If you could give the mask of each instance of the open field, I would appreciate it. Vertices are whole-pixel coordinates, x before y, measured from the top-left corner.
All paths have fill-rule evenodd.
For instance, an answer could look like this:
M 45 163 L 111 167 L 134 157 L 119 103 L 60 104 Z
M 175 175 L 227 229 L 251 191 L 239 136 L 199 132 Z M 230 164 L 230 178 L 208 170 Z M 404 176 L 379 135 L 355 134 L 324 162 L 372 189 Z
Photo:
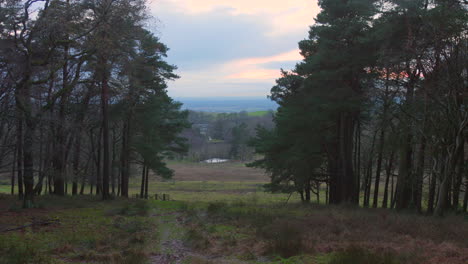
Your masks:
M 251 116 L 264 116 L 268 114 L 270 112 L 268 111 L 258 111 L 254 112 L 248 112 L 248 115 Z
M 154 176 L 149 186 L 149 194 L 156 194 L 166 193 L 170 195 L 171 199 L 179 201 L 202 201 L 206 202 L 223 201 L 227 202 L 240 201 L 248 202 L 253 201 L 262 203 L 281 202 L 287 202 L 289 195 L 285 194 L 273 194 L 264 192 L 263 185 L 269 182 L 269 177 L 261 170 L 249 168 L 243 164 L 238 162 L 233 162 L 217 164 L 193 163 L 172 162 L 168 166 L 175 171 L 174 179 L 163 181 Z M 130 194 L 136 194 L 140 192 L 140 179 L 134 178 L 130 184 Z M 289 202 L 299 202 L 299 197 L 295 195 L 290 198 Z
M 288 195 L 264 193 L 262 186 L 269 180 L 267 176 L 259 170 L 247 168 L 240 163 L 210 164 L 173 162 L 169 165 L 176 171 L 174 179 L 167 181 L 158 180 L 153 174 L 148 193 L 168 193 L 172 201 L 165 201 L 116 198 L 110 201 L 102 201 L 97 197 L 88 195 L 62 198 L 45 196 L 37 197 L 35 209 L 22 211 L 19 200 L 8 195 L 0 195 L 0 264 L 31 263 L 37 264 L 48 263 L 144 263 L 167 264 L 171 263 L 192 264 L 418 264 L 468 264 L 468 224 L 466 216 L 453 215 L 442 218 L 427 217 L 381 209 L 366 209 L 342 206 L 308 205 L 301 204 L 297 196 L 292 196 L 287 204 Z M 136 176 L 131 183 L 131 194 L 139 193 L 139 180 Z M 3 185 L 7 193 L 9 186 Z

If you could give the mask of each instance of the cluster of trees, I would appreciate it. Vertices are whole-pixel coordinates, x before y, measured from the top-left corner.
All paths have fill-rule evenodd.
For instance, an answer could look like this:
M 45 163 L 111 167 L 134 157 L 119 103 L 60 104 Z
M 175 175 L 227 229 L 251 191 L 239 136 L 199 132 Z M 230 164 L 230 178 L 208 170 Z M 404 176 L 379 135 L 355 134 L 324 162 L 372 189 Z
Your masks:
M 301 41 L 299 46 L 304 59 L 291 71 L 282 71 L 282 76 L 271 90 L 271 99 L 281 105 L 274 119 L 276 126 L 273 130 L 259 129 L 253 145 L 264 158 L 250 164 L 267 170 L 271 175 L 271 188 L 275 191 L 298 191 L 306 202 L 310 200 L 311 192 L 318 195 L 321 184 L 326 184 L 326 201 L 333 204 L 346 202 L 366 206 L 416 210 L 441 216 L 449 208 L 467 210 L 468 196 L 467 160 L 466 156 L 468 132 L 468 11 L 465 0 L 320 0 L 322 10 L 310 30 L 308 39 Z
M 131 164 L 137 164 L 143 167 L 143 177 L 148 177 L 147 171 L 151 170 L 164 177 L 169 177 L 173 172 L 164 165 L 164 158 L 172 154 L 186 151 L 187 147 L 185 140 L 177 135 L 190 125 L 187 120 L 188 113 L 180 110 L 180 104 L 172 100 L 166 93 L 166 81 L 178 78 L 174 71 L 176 67 L 165 62 L 167 47 L 145 28 L 148 17 L 144 0 L 0 0 L 0 169 L 2 173 L 11 173 L 11 193 L 17 189 L 26 207 L 32 207 L 35 195 L 48 192 L 58 195 L 73 194 L 83 194 L 86 185 L 107 200 L 113 195 L 128 196 L 128 186 Z
M 200 161 L 215 158 L 231 159 L 244 161 L 253 159 L 253 149 L 248 146 L 249 139 L 255 135 L 255 128 L 258 126 L 269 128 L 273 127 L 272 119 L 273 115 L 273 111 L 265 112 L 259 112 L 254 115 L 250 115 L 246 112 L 232 113 L 213 113 L 189 111 L 188 121 L 194 125 L 189 129 L 185 130 L 182 135 L 187 138 L 190 148 L 187 158 L 194 161 Z

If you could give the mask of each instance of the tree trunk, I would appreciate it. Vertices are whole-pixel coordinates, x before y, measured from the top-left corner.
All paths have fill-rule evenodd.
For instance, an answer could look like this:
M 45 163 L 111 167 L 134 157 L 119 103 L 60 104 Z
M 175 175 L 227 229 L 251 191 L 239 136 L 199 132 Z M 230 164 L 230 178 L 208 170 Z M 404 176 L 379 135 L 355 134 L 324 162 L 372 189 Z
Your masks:
M 306 181 L 304 188 L 305 196 L 305 200 L 308 204 L 311 200 L 311 189 L 310 180 L 306 180 Z
M 416 167 L 415 180 L 415 185 L 413 189 L 414 190 L 413 195 L 413 201 L 415 205 L 418 212 L 420 213 L 422 210 L 422 200 L 423 182 L 424 176 L 425 158 L 426 144 L 426 140 L 425 136 L 422 136 L 418 153 L 418 158 Z
M 33 147 L 35 126 L 34 122 L 31 117 L 26 118 L 26 129 L 24 135 L 24 141 L 23 152 L 24 162 L 23 160 L 24 168 L 24 187 L 25 187 L 23 208 L 32 208 L 34 204 L 34 160 Z
M 412 171 L 413 165 L 413 136 L 410 117 L 404 116 L 402 118 L 402 131 L 399 164 L 396 193 L 396 210 L 408 209 L 410 205 L 412 195 L 413 179 L 413 175 Z M 416 70 L 412 70 L 407 61 L 407 68 L 406 72 L 410 79 L 406 86 L 406 92 L 404 106 L 404 111 L 409 111 L 409 108 L 413 105 L 414 93 L 414 87 L 416 80 L 420 77 Z
M 115 187 L 115 166 L 114 166 L 116 163 L 116 148 L 117 144 L 115 132 L 115 129 L 113 129 L 112 138 L 113 138 L 112 143 L 112 153 L 111 172 L 111 183 L 112 195 L 115 195 L 116 192 Z
M 145 199 L 148 199 L 149 195 L 148 196 L 149 180 L 149 169 L 147 166 L 146 170 L 145 181 Z
M 453 147 L 451 146 L 447 147 L 447 155 L 445 159 L 445 164 L 444 169 L 442 174 L 443 176 L 439 190 L 438 200 L 436 208 L 434 214 L 438 216 L 443 216 L 444 213 L 448 206 L 447 202 L 449 195 L 451 183 L 452 179 L 454 175 L 459 158 L 461 156 L 464 146 L 463 129 L 456 134 L 453 140 L 454 140 Z
M 359 200 L 356 197 L 356 180 L 353 169 L 353 143 L 355 124 L 355 118 L 354 114 L 343 112 L 339 114 L 339 117 L 337 123 L 337 130 L 336 157 L 329 158 L 329 163 L 337 163 L 330 166 L 331 170 L 329 174 L 331 175 L 330 188 L 330 203 L 335 204 L 339 204 L 344 202 L 355 203 Z
M 110 164 L 109 141 L 109 121 L 108 104 L 109 90 L 107 74 L 106 72 L 103 77 L 102 86 L 101 100 L 102 108 L 102 125 L 103 155 L 103 162 L 102 167 L 103 165 L 102 190 L 102 197 L 105 201 L 110 198 L 109 190 L 110 172 Z
M 367 161 L 366 171 L 366 175 L 364 189 L 365 190 L 364 197 L 364 204 L 363 202 L 364 207 L 369 207 L 370 202 L 371 186 L 372 184 L 373 158 L 375 146 L 375 143 L 378 131 L 376 130 L 373 135 L 372 140 L 371 148 L 369 152 L 368 163 Z
M 386 169 L 386 177 L 384 191 L 384 195 L 382 203 L 382 207 L 385 208 L 389 207 L 388 206 L 388 191 L 390 179 L 392 176 L 393 168 L 394 152 L 393 149 L 390 155 Z
M 382 125 L 379 141 L 378 153 L 377 164 L 374 189 L 373 204 L 373 208 L 377 208 L 378 202 L 379 188 L 380 182 L 380 178 L 382 163 L 383 155 L 383 151 L 385 139 L 385 127 L 383 126 Z
M 13 156 L 12 168 L 11 175 L 11 195 L 14 195 L 15 191 L 15 180 L 16 171 L 17 153 L 17 146 L 18 148 L 17 144 L 14 149 Z
M 468 206 L 468 176 L 465 175 L 465 191 L 463 204 L 463 208 L 462 212 L 467 212 Z
M 130 169 L 129 154 L 130 156 L 130 118 L 128 115 L 126 119 L 124 122 L 123 126 L 121 156 L 121 196 L 126 197 L 128 197 L 128 185 Z
M 146 171 L 146 167 L 147 166 L 143 165 L 142 170 L 141 179 L 140 194 L 140 198 L 143 198 L 144 197 L 145 183 Z
M 72 195 L 77 195 L 78 191 L 78 179 L 80 175 L 79 170 L 80 170 L 79 166 L 80 162 L 81 148 L 81 125 L 79 129 L 78 127 L 77 135 L 75 141 L 74 147 L 73 168 L 72 192 Z
M 433 162 L 436 163 L 433 165 L 434 167 L 431 174 L 429 189 L 428 198 L 428 211 L 427 209 L 428 214 L 432 215 L 434 210 L 435 197 L 436 187 L 436 183 L 437 179 L 436 174 L 436 170 L 437 164 L 435 158 Z
M 412 134 L 408 133 L 402 137 L 404 140 L 400 152 L 400 158 L 398 176 L 397 180 L 398 184 L 396 190 L 396 198 L 395 196 L 397 210 L 405 209 L 409 208 L 410 203 L 411 199 L 412 189 L 412 161 L 413 157 L 412 142 Z
M 22 199 L 24 194 L 23 189 L 23 158 L 24 160 L 23 153 L 23 116 L 20 112 L 18 117 L 17 124 L 17 170 L 18 190 L 18 194 L 20 199 Z
M 460 205 L 459 199 L 461 186 L 462 186 L 463 176 L 465 164 L 465 153 L 464 148 L 463 146 L 461 150 L 461 151 L 458 163 L 457 162 L 457 167 L 456 180 L 454 181 L 453 192 L 453 206 L 457 211 Z M 462 146 L 466 145 L 465 144 L 465 139 L 463 139 L 463 141 Z M 465 192 L 467 191 L 466 189 Z

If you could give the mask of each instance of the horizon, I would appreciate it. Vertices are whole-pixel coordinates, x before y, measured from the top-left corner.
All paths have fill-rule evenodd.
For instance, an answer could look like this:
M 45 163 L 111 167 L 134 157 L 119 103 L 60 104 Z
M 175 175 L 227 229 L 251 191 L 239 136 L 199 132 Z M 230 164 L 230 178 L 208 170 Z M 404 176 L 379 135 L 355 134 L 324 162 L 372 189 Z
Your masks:
M 203 97 L 189 98 L 177 97 L 173 99 L 183 104 L 182 109 L 194 111 L 198 112 L 225 113 L 247 112 L 270 111 L 276 111 L 278 107 L 277 103 L 267 98 L 259 97 Z

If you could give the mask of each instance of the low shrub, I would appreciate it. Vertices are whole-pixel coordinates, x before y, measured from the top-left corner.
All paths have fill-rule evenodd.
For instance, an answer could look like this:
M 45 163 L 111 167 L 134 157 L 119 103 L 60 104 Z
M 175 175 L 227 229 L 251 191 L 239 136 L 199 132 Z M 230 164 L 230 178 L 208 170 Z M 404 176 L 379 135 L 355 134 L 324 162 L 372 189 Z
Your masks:
M 148 201 L 144 200 L 135 200 L 137 201 L 133 201 L 125 203 L 120 209 L 119 207 L 115 213 L 116 214 L 126 216 L 148 216 L 150 212 L 151 208 L 151 207 Z
M 193 228 L 189 228 L 185 235 L 185 239 L 184 240 L 188 246 L 195 249 L 202 250 L 208 248 L 210 244 L 209 240 L 207 238 L 202 231 L 198 228 L 192 227 Z
M 278 255 L 282 257 L 290 257 L 298 255 L 304 250 L 303 231 L 303 227 L 295 222 L 293 221 L 281 220 L 277 220 L 271 224 L 264 227 L 258 230 L 259 235 L 267 240 L 269 248 L 269 253 L 272 254 Z
M 207 211 L 208 215 L 212 216 L 220 214 L 226 211 L 228 207 L 226 203 L 222 202 L 211 202 L 213 203 L 209 203 L 207 207 Z
M 50 264 L 55 262 L 49 257 L 38 242 L 28 237 L 28 235 L 9 234 L 9 235 L 0 237 L 0 264 Z
M 362 248 L 360 247 L 352 246 L 344 250 L 333 254 L 328 264 L 403 264 L 410 263 L 410 261 L 389 252 L 386 252 L 382 254 L 378 254 Z

